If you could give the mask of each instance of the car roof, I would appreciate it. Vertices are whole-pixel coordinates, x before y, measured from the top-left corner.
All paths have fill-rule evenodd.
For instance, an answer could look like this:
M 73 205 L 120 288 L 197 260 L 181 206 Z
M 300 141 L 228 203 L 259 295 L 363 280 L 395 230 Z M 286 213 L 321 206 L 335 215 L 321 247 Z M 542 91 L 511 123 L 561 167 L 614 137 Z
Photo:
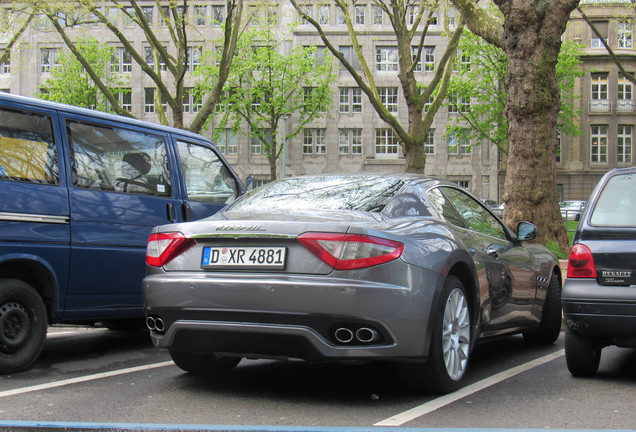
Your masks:
M 109 121 L 121 122 L 140 127 L 150 128 L 169 133 L 176 133 L 194 138 L 209 140 L 198 134 L 185 130 L 133 118 L 95 110 L 49 101 L 18 95 L 0 92 L 0 102 L 9 102 L 20 105 L 24 105 L 24 108 L 30 108 L 34 109 L 41 108 L 66 112 L 78 115 L 88 116 Z

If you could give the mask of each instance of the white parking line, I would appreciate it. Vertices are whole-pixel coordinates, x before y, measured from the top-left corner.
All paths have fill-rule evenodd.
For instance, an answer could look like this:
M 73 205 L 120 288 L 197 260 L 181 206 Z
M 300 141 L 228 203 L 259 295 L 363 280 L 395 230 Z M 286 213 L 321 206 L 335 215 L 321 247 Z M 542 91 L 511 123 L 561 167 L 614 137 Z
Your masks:
M 171 361 L 167 361 L 153 364 L 134 367 L 96 374 L 79 377 L 65 380 L 47 383 L 0 392 L 0 398 L 10 396 L 54 388 L 84 382 L 131 373 L 153 369 L 167 366 L 175 364 Z
M 438 398 L 374 424 L 374 426 L 381 426 L 390 427 L 401 426 L 406 423 L 459 400 L 472 394 L 494 385 L 507 379 L 524 372 L 549 362 L 564 355 L 565 351 L 563 349 L 556 352 L 507 370 L 465 387 L 447 395 Z

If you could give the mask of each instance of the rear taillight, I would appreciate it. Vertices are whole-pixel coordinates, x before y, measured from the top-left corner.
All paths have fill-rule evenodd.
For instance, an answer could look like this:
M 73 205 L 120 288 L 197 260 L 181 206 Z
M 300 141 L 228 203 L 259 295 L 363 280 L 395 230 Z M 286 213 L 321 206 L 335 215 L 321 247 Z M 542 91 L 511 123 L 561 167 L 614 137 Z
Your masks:
M 589 248 L 582 244 L 575 244 L 571 249 L 568 262 L 567 275 L 568 278 L 596 278 L 597 276 L 596 270 L 592 254 Z
M 148 241 L 146 257 L 146 263 L 151 266 L 160 267 L 164 265 L 189 248 L 194 244 L 194 241 L 185 237 L 182 233 L 176 232 L 170 232 L 168 233 L 155 233 L 151 234 Z
M 398 258 L 402 253 L 405 247 L 402 243 L 372 236 L 352 234 L 318 233 L 306 233 L 298 237 L 299 241 L 309 250 L 333 268 L 337 270 L 347 270 L 364 268 L 388 262 Z

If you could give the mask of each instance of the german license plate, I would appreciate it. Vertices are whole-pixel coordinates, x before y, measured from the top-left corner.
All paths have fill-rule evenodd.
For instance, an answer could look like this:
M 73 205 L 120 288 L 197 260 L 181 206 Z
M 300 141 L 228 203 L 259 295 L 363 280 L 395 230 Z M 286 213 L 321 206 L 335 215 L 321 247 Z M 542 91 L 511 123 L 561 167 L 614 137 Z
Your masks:
M 285 263 L 286 251 L 286 247 L 203 247 L 202 267 L 213 268 L 248 268 L 271 269 L 283 269 Z

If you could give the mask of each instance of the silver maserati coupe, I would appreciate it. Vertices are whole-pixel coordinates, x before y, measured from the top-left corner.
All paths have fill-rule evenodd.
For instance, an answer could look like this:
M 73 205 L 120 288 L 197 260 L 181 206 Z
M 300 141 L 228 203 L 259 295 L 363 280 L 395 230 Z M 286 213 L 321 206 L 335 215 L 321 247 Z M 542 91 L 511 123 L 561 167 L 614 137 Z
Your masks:
M 561 326 L 561 273 L 555 256 L 542 245 L 529 243 L 537 236 L 535 225 L 521 221 L 514 233 L 479 200 L 456 184 L 416 175 L 363 175 L 294 177 L 275 181 L 247 193 L 214 216 L 199 221 L 159 226 L 151 232 L 147 252 L 147 277 L 142 281 L 146 320 L 155 347 L 167 348 L 177 366 L 193 374 L 227 374 L 244 358 L 302 359 L 311 362 L 351 360 L 378 360 L 395 362 L 405 382 L 424 391 L 447 393 L 461 387 L 473 346 L 481 339 L 521 332 L 527 342 L 550 344 L 557 339 Z

